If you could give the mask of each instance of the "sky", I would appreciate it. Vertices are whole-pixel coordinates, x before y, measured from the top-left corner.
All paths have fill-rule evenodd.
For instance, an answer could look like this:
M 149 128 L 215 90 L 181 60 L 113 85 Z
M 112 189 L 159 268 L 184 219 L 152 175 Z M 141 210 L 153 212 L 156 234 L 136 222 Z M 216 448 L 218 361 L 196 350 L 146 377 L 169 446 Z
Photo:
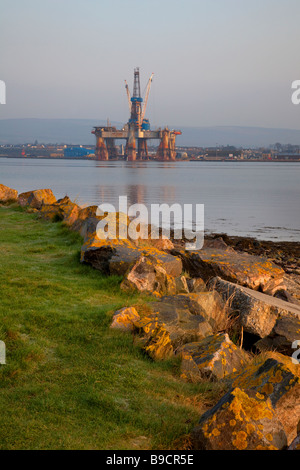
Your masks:
M 6 105 L 0 105 L 0 119 L 17 118 L 87 118 L 126 122 L 128 118 L 128 107 L 124 84 L 126 78 L 132 92 L 133 68 L 140 67 L 142 92 L 152 72 L 154 76 L 146 114 L 153 126 L 250 126 L 300 129 L 300 106 L 293 106 L 291 85 L 294 80 L 300 80 L 299 39 L 300 1 L 295 0 L 56 0 L 0 0 L 0 79 L 6 82 Z

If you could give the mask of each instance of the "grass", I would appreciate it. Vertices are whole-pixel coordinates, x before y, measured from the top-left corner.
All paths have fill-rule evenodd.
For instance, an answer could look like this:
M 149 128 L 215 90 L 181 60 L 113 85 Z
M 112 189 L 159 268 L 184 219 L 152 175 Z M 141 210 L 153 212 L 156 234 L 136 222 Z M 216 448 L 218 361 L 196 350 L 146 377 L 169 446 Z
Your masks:
M 212 406 L 220 396 L 220 386 L 212 383 L 192 384 L 183 382 L 179 376 L 179 364 L 177 360 L 153 362 L 134 344 L 132 335 L 109 329 L 112 312 L 121 307 L 144 302 L 148 298 L 122 292 L 119 287 L 121 279 L 115 276 L 105 277 L 95 270 L 79 262 L 81 238 L 59 223 L 50 223 L 39 220 L 34 213 L 30 214 L 15 206 L 2 206 L 0 211 L 0 339 L 6 342 L 7 364 L 0 366 L 0 449 L 177 449 L 187 445 L 189 433 L 207 407 Z

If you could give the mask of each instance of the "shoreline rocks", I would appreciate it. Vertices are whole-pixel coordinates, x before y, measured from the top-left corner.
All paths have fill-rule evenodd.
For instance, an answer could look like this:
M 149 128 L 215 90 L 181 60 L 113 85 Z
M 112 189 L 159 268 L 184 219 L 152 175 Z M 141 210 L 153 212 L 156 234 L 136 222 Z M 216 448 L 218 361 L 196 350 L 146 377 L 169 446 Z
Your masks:
M 181 377 L 192 382 L 200 382 L 206 379 L 216 381 L 236 372 L 242 368 L 247 360 L 247 354 L 235 345 L 229 338 L 227 333 L 207 337 L 199 342 L 185 344 L 175 353 L 180 356 L 182 360 L 181 365 Z
M 18 191 L 8 187 L 2 184 L 0 184 L 0 203 L 16 202 L 18 199 Z
M 40 210 L 42 206 L 46 204 L 49 205 L 56 203 L 56 199 L 51 189 L 40 189 L 38 190 L 30 191 L 22 193 L 18 195 L 18 202 L 21 207 L 29 206 L 36 209 Z
M 270 353 L 268 358 L 265 362 L 254 364 L 237 374 L 232 383 L 232 387 L 237 387 L 254 390 L 262 396 L 265 400 L 269 400 L 273 411 L 285 432 L 288 445 L 292 442 L 297 435 L 297 428 L 300 421 L 300 369 L 299 365 L 294 365 L 290 358 L 278 353 Z
M 284 449 L 287 444 L 287 439 L 283 427 L 272 409 L 271 402 L 253 390 L 247 390 L 236 388 L 224 395 L 222 399 L 210 410 L 202 415 L 198 426 L 194 428 L 191 435 L 194 450 L 275 450 Z
M 133 335 L 134 339 L 153 360 L 163 360 L 172 357 L 181 358 L 181 378 L 195 383 L 207 380 L 221 382 L 228 390 L 218 403 L 200 417 L 199 425 L 191 432 L 193 449 L 245 450 L 297 448 L 300 417 L 300 376 L 299 365 L 294 365 L 290 356 L 292 342 L 300 338 L 300 306 L 285 300 L 300 299 L 300 276 L 296 273 L 300 263 L 297 257 L 288 257 L 288 247 L 283 255 L 268 249 L 276 244 L 219 236 L 205 240 L 203 250 L 187 252 L 175 241 L 162 237 L 158 240 L 137 240 L 129 238 L 129 218 L 123 213 L 108 213 L 106 219 L 117 222 L 117 233 L 99 231 L 98 224 L 104 216 L 97 216 L 97 206 L 82 208 L 66 197 L 57 201 L 49 188 L 19 194 L 0 184 L 0 202 L 15 200 L 48 221 L 61 221 L 84 238 L 80 259 L 106 275 L 116 274 L 122 276 L 121 289 L 153 295 L 153 302 L 148 301 L 145 305 L 128 306 L 114 312 L 110 327 Z M 228 326 L 231 314 L 239 315 L 239 325 L 250 335 L 255 335 L 255 347 L 263 352 L 257 360 L 251 360 L 249 352 L 237 346 L 240 339 Z M 293 243 L 294 254 L 300 249 Z M 268 352 L 274 349 L 284 354 Z
M 269 335 L 273 329 L 279 316 L 300 318 L 300 306 L 291 304 L 280 299 L 250 289 L 227 281 L 217 277 L 212 280 L 210 285 L 222 295 L 225 300 L 230 300 L 230 307 L 239 314 L 240 322 L 246 331 L 263 338 Z
M 229 281 L 248 287 L 255 290 L 261 289 L 264 292 L 276 292 L 276 289 L 282 289 L 284 270 L 267 259 L 243 253 L 239 253 L 222 249 L 208 248 L 197 251 L 171 250 L 172 255 L 181 257 L 184 269 L 188 272 L 191 277 L 200 277 L 206 282 L 217 276 Z

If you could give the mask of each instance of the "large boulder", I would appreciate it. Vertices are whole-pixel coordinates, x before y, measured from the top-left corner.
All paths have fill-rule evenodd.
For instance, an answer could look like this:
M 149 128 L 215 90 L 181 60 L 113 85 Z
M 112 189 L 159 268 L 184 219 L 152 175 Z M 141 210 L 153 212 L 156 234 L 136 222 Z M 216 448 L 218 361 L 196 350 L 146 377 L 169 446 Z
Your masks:
M 181 259 L 163 251 L 158 250 L 154 247 L 143 247 L 138 247 L 138 251 L 139 250 L 143 256 L 150 256 L 154 260 L 156 264 L 163 268 L 166 272 L 168 276 L 171 276 L 175 278 L 182 274 L 182 264 Z
M 81 220 L 83 219 L 78 218 L 71 227 L 72 230 L 77 232 L 81 235 L 85 242 L 92 239 L 96 231 L 99 220 L 99 218 L 95 217 L 86 217 L 88 218 Z
M 183 293 L 175 295 L 169 295 L 162 297 L 161 301 L 153 304 L 153 307 L 160 312 L 166 312 L 170 310 L 182 309 L 187 310 L 193 315 L 199 315 L 203 316 L 213 329 L 213 331 L 217 331 L 219 323 L 225 323 L 227 312 L 221 297 L 216 291 L 211 291 L 207 292 L 202 292 L 185 294 Z
M 30 191 L 19 194 L 18 199 L 19 204 L 23 207 L 28 206 L 32 207 L 36 209 L 41 209 L 41 207 L 45 204 L 53 204 L 57 201 L 51 189 L 40 189 L 38 190 Z
M 187 294 L 189 293 L 189 289 L 186 277 L 183 275 L 182 275 L 175 278 L 174 277 L 175 281 L 176 294 Z
M 284 282 L 288 296 L 285 300 L 291 301 L 289 302 L 300 304 L 300 275 L 298 274 L 291 274 L 287 275 L 287 273 L 284 277 Z M 294 300 L 289 300 L 292 299 Z
M 181 370 L 181 377 L 192 382 L 200 382 L 204 379 L 215 380 L 222 379 L 230 374 L 235 373 L 243 367 L 247 358 L 247 354 L 233 343 L 229 338 L 228 334 L 219 334 L 207 337 L 199 342 L 188 343 L 181 347 L 176 353 L 182 357 Z
M 174 266 L 172 268 L 172 264 L 176 265 L 179 261 L 178 273 L 181 268 L 181 261 L 178 259 L 173 259 L 173 256 L 162 253 L 156 253 L 155 255 L 141 256 L 127 271 L 121 284 L 121 290 L 136 290 L 147 293 L 151 293 L 157 296 L 168 295 L 174 295 L 180 293 L 189 293 L 186 278 L 183 276 L 174 277 L 168 273 L 173 272 Z
M 201 307 L 204 311 L 205 316 L 213 328 L 214 332 L 218 332 L 225 329 L 228 326 L 228 322 L 230 314 L 230 310 L 226 305 L 221 296 L 216 290 L 210 290 L 212 291 L 197 292 L 189 296 L 196 301 Z
M 277 286 L 281 289 L 284 275 L 284 271 L 272 262 L 265 258 L 250 255 L 246 253 L 238 253 L 234 251 L 214 248 L 208 248 L 197 251 L 172 250 L 172 254 L 182 257 L 183 267 L 191 277 L 200 277 L 206 282 L 212 278 L 218 276 L 224 279 L 256 290 L 260 289 L 265 292 L 275 292 Z
M 112 274 L 125 275 L 128 270 L 137 262 L 139 258 L 144 256 L 152 258 L 156 265 L 165 270 L 168 276 L 177 277 L 181 275 L 182 269 L 182 264 L 181 259 L 159 250 L 154 247 L 142 246 L 140 247 L 130 240 L 117 238 L 113 239 L 101 239 L 93 232 L 86 240 L 81 250 L 81 261 L 89 264 L 106 274 Z
M 39 217 L 43 218 L 45 220 L 53 222 L 62 220 L 62 215 L 60 211 L 59 205 L 56 203 L 52 204 L 44 204 L 39 210 Z
M 277 353 L 268 353 L 269 357 L 265 360 L 255 362 L 248 366 L 241 372 L 236 374 L 232 381 L 232 388 L 238 387 L 244 389 L 251 389 L 270 402 L 272 411 L 274 415 L 281 424 L 285 432 L 287 439 L 289 445 L 295 438 L 297 434 L 297 428 L 300 421 L 300 372 L 299 365 L 293 364 L 291 358 Z
M 134 323 L 139 321 L 140 317 L 138 313 L 134 307 L 125 307 L 115 312 L 113 316 L 112 322 L 110 328 L 114 329 L 118 329 L 124 331 L 131 331 L 131 332 L 135 329 Z
M 170 250 L 174 249 L 174 245 L 172 241 L 165 236 L 162 236 L 158 239 L 151 239 L 150 242 L 153 246 L 159 250 L 163 251 L 164 250 Z
M 262 338 L 268 336 L 273 329 L 279 316 L 283 317 L 288 316 L 300 318 L 300 306 L 291 304 L 282 300 L 253 290 L 224 280 L 218 277 L 212 280 L 210 285 L 222 295 L 225 300 L 229 301 L 231 308 L 239 314 L 239 320 L 245 331 L 257 335 Z
M 99 206 L 93 205 L 91 206 L 81 207 L 78 215 L 78 219 L 81 220 L 85 220 L 86 218 L 93 217 L 100 218 L 102 217 L 97 215 L 98 207 Z
M 17 190 L 12 189 L 2 184 L 0 184 L 0 203 L 15 202 L 16 202 L 18 198 L 18 194 Z
M 117 274 L 124 275 L 130 266 L 139 258 L 140 254 L 136 249 L 136 245 L 126 238 L 127 234 L 129 220 L 125 213 L 111 213 L 106 215 L 105 219 L 107 223 L 106 227 L 98 226 L 101 217 L 89 217 L 79 224 L 79 232 L 84 238 L 84 243 L 81 249 L 81 261 L 92 265 L 95 269 L 99 270 L 105 274 Z M 122 231 L 125 233 L 125 239 L 118 237 Z M 72 226 L 75 227 L 76 223 Z
M 259 393 L 254 390 L 244 390 L 237 387 L 225 394 L 222 398 L 213 408 L 202 415 L 198 426 L 194 428 L 191 434 L 192 446 L 193 450 L 273 450 L 284 449 L 287 444 L 287 439 L 282 424 L 278 419 L 272 407 L 271 401 Z
M 92 205 L 94 206 L 88 206 L 83 208 L 79 208 L 77 218 L 71 227 L 72 230 L 79 232 L 81 236 L 85 239 L 89 236 L 96 233 L 97 225 L 101 217 L 97 215 L 98 206 Z
M 216 237 L 218 238 L 209 239 L 205 239 L 204 241 L 203 248 L 205 249 L 209 248 L 210 249 L 226 250 L 224 251 L 234 252 L 235 250 L 231 247 L 226 244 L 222 237 Z
M 276 322 L 274 327 L 269 335 L 255 343 L 255 345 L 260 351 L 273 350 L 292 357 L 294 350 L 292 346 L 295 341 L 300 341 L 300 318 L 289 316 L 279 316 Z
M 156 263 L 156 260 L 151 256 L 141 256 L 132 267 L 130 267 L 121 284 L 121 290 L 137 290 L 140 292 L 151 293 L 157 296 L 176 294 L 176 282 L 174 277 L 169 276 L 164 268 Z
M 65 196 L 64 198 L 58 201 L 59 206 L 63 221 L 67 224 L 67 225 L 72 226 L 77 219 L 79 214 L 80 208 L 76 203 L 72 202 L 68 196 Z
M 200 315 L 207 316 L 207 312 L 201 304 L 201 296 L 198 294 L 180 294 L 176 295 L 171 295 L 162 297 L 161 301 L 151 304 L 156 310 L 160 311 L 181 309 L 186 309 L 193 315 Z
M 161 299 L 161 301 L 150 303 L 151 312 L 141 317 L 139 321 L 135 323 L 136 329 L 140 336 L 140 342 L 147 353 L 154 359 L 164 359 L 173 355 L 177 348 L 188 342 L 198 341 L 213 333 L 212 328 L 202 315 L 196 313 L 201 309 L 195 305 L 195 313 L 192 313 L 189 309 L 185 307 L 185 303 L 180 304 L 171 302 L 172 296 Z M 179 298 L 180 296 L 174 296 Z
M 191 293 L 203 292 L 207 291 L 206 283 L 204 282 L 202 278 L 191 278 L 187 279 L 187 282 L 190 294 Z
M 97 238 L 93 238 L 93 234 L 87 238 L 81 249 L 81 262 L 89 264 L 106 275 L 113 274 L 124 275 L 127 271 L 137 260 L 141 255 L 134 244 L 127 240 L 101 240 Z
M 80 209 L 78 205 L 70 200 L 70 199 L 67 195 L 63 198 L 54 203 L 50 204 L 43 204 L 39 210 L 40 213 L 40 217 L 50 221 L 56 221 L 60 220 L 70 226 L 76 221 Z

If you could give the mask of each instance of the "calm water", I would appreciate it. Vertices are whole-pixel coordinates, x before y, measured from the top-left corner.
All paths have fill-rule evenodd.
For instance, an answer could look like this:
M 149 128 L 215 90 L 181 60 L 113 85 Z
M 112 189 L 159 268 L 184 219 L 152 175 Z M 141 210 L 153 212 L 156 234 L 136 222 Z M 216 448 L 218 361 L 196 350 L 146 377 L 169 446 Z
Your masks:
M 251 236 L 267 240 L 287 240 L 300 241 L 300 163 L 291 163 L 195 162 L 103 162 L 81 160 L 19 159 L 0 158 L 0 182 L 21 192 L 34 189 L 51 188 L 57 198 L 67 195 L 82 205 L 99 204 L 103 202 L 113 203 L 118 210 L 118 195 L 127 195 L 129 204 L 143 203 L 148 206 L 153 203 L 205 204 L 205 230 L 209 232 L 225 232 L 231 235 Z

